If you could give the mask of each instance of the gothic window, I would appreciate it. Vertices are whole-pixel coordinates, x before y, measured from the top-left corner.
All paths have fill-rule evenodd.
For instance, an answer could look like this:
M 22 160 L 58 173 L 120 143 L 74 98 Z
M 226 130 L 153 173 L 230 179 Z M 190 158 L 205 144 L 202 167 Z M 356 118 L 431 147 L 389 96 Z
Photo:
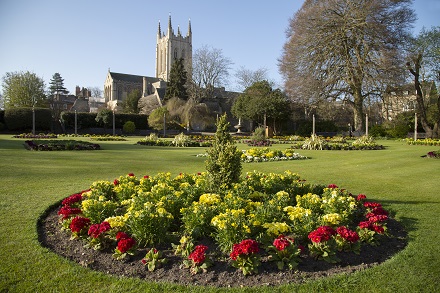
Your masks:
M 185 56 L 185 51 L 183 48 L 181 55 L 181 56 L 184 60 Z
M 177 59 L 178 57 L 178 52 L 176 48 L 174 51 L 174 59 Z

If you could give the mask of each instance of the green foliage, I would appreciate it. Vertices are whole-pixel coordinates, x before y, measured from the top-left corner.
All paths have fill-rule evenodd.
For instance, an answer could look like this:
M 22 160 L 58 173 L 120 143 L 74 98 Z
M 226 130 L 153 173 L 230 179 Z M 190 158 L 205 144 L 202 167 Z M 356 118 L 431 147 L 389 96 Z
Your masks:
M 27 71 L 25 72 L 7 72 L 3 78 L 3 84 L 2 82 L 4 105 L 5 109 L 21 107 L 47 107 L 47 98 L 45 94 L 45 85 L 43 79 L 37 76 L 36 74 Z
M 327 144 L 327 141 L 321 137 L 317 135 L 312 134 L 310 137 L 305 140 L 302 146 L 303 149 L 312 150 L 323 150 Z
M 124 123 L 123 128 L 124 133 L 127 133 L 131 134 L 135 132 L 136 128 L 135 123 L 131 121 L 128 121 Z
M 80 128 L 91 128 L 98 127 L 98 123 L 96 120 L 97 113 L 81 112 L 76 112 L 77 118 L 77 127 Z M 60 116 L 61 121 L 66 128 L 72 128 L 72 130 L 75 126 L 75 113 L 71 112 L 63 111 Z
M 49 89 L 50 95 L 61 94 L 68 94 L 69 91 L 64 87 L 64 80 L 59 73 L 55 73 L 49 83 Z
M 208 157 L 205 163 L 206 169 L 210 177 L 211 185 L 214 189 L 228 188 L 235 182 L 239 181 L 242 168 L 241 163 L 241 152 L 238 151 L 229 132 L 229 125 L 226 114 L 223 114 L 219 119 L 217 123 L 217 129 L 212 147 L 208 151 Z
M 148 118 L 148 123 L 150 127 L 154 129 L 159 131 L 164 129 L 164 116 L 165 118 L 165 126 L 168 128 L 171 124 L 171 117 L 166 107 L 161 107 L 152 111 Z
M 376 124 L 378 125 L 373 125 L 373 126 L 369 128 L 369 135 L 373 136 L 371 137 L 377 137 L 375 138 L 382 137 L 386 137 L 387 135 L 387 133 L 385 127 L 381 124 Z
M 290 105 L 285 95 L 279 89 L 273 90 L 268 81 L 260 81 L 255 83 L 244 91 L 244 93 L 238 96 L 233 105 L 231 111 L 236 118 L 242 118 L 250 120 L 263 122 L 264 115 L 272 121 L 286 119 L 290 112 Z
M 139 113 L 138 103 L 140 98 L 141 98 L 141 93 L 139 89 L 135 89 L 130 92 L 125 99 L 122 104 L 123 112 L 126 113 L 135 114 Z
M 251 141 L 252 140 L 256 142 L 261 142 L 265 140 L 265 131 L 264 127 L 257 127 L 253 132 L 251 137 Z
M 315 122 L 315 132 L 337 132 L 338 128 L 333 121 L 325 120 L 318 120 L 316 121 Z M 295 132 L 297 135 L 304 136 L 309 136 L 313 131 L 313 121 L 311 120 L 299 120 L 295 122 L 299 125 Z
M 13 131 L 18 130 L 27 130 L 32 129 L 33 125 L 32 119 L 33 119 L 33 108 L 6 108 L 4 118 L 8 129 Z M 35 126 L 36 130 L 47 131 L 51 129 L 52 117 L 50 109 L 44 108 L 34 108 L 35 114 Z
M 387 135 L 394 138 L 403 138 L 407 137 L 408 132 L 413 131 L 414 127 L 414 112 L 404 112 L 399 114 L 391 121 L 389 121 L 384 123 L 384 127 L 386 128 Z
M 113 119 L 113 112 L 109 109 L 103 109 L 99 111 L 95 119 L 98 124 L 105 127 L 106 128 L 112 125 Z
M 187 75 L 183 62 L 185 59 L 181 58 L 174 61 L 170 70 L 170 75 L 166 90 L 165 96 L 165 100 L 175 97 L 179 98 L 183 100 L 188 100 L 188 94 L 186 89 Z

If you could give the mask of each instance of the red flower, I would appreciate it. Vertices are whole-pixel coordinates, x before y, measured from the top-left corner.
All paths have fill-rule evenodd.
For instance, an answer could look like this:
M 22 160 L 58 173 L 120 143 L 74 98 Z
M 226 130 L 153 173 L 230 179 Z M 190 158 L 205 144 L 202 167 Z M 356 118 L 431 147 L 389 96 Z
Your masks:
M 363 221 L 359 223 L 358 226 L 359 228 L 364 229 L 371 229 L 372 225 L 372 223 L 368 221 Z
M 136 241 L 132 238 L 122 238 L 124 239 L 120 239 L 117 245 L 117 249 L 118 249 L 120 253 L 125 253 L 131 249 L 136 243 Z
M 129 235 L 124 232 L 120 231 L 116 234 L 116 239 L 118 240 L 130 238 Z
M 74 203 L 78 202 L 82 200 L 82 193 L 75 193 L 77 194 L 72 194 L 72 195 L 66 198 L 62 201 L 62 205 L 70 205 Z
M 76 216 L 78 217 L 73 218 L 71 223 L 70 226 L 70 230 L 73 232 L 79 233 L 86 227 L 90 224 L 90 219 L 82 217 Z
M 143 177 L 144 179 L 148 179 L 150 177 L 148 175 L 144 175 Z
M 135 176 L 134 173 L 130 173 L 127 175 L 131 177 Z
M 88 233 L 88 235 L 92 237 L 93 238 L 97 238 L 103 233 L 107 231 L 111 228 L 109 223 L 104 221 L 100 224 L 94 224 L 90 226 Z
M 114 181 L 115 182 L 113 182 L 115 186 L 119 184 L 119 182 L 116 178 Z
M 366 195 L 362 194 L 359 194 L 356 199 L 359 201 L 366 199 Z
M 338 186 L 334 184 L 329 184 L 327 188 L 329 188 L 333 189 L 338 188 Z
M 369 208 L 374 208 L 372 209 L 379 207 L 381 207 L 381 204 L 376 202 L 364 202 L 364 207 Z
M 388 218 L 388 216 L 384 215 L 376 215 L 372 213 L 369 213 L 365 216 L 367 217 L 369 222 L 373 223 L 382 222 L 386 221 Z
M 255 240 L 249 239 L 245 239 L 247 240 L 244 240 L 238 244 L 233 244 L 233 249 L 230 255 L 231 259 L 236 260 L 238 256 L 254 254 L 259 252 L 259 248 L 258 244 Z
M 76 214 L 80 214 L 82 212 L 81 209 L 77 208 L 73 208 L 67 205 L 65 206 L 64 206 L 58 211 L 58 215 L 63 215 L 62 220 L 66 219 L 70 216 Z
M 309 233 L 308 237 L 312 242 L 319 243 L 327 241 L 331 238 L 331 236 L 336 234 L 336 231 L 332 228 L 329 226 L 320 226 L 315 230 Z
M 336 228 L 336 231 L 341 237 L 350 242 L 353 243 L 357 242 L 359 240 L 359 236 L 356 232 L 349 229 L 344 226 L 343 226 Z
M 201 174 L 201 172 L 198 172 L 197 175 L 200 176 Z
M 375 224 L 372 225 L 374 231 L 379 234 L 382 234 L 384 232 L 384 228 L 382 226 Z
M 289 237 L 283 236 L 285 235 L 280 235 L 274 240 L 273 244 L 277 250 L 282 251 L 288 247 L 289 246 L 294 242 L 294 239 Z
M 202 264 L 205 260 L 206 259 L 206 255 L 205 253 L 208 248 L 207 246 L 203 245 L 197 245 L 194 250 L 188 257 L 188 259 L 191 259 L 194 263 L 198 264 Z

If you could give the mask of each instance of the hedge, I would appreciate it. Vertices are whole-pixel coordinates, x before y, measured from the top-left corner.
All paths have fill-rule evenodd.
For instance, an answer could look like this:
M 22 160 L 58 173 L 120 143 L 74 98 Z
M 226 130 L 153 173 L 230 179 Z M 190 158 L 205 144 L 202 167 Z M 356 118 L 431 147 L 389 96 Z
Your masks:
M 12 131 L 19 130 L 29 130 L 33 128 L 33 108 L 10 108 L 5 110 L 4 119 L 7 129 Z M 51 131 L 52 113 L 51 109 L 47 108 L 34 108 L 35 114 L 35 126 L 36 130 L 41 131 Z
M 135 114 L 115 113 L 115 127 L 119 129 L 123 128 L 123 126 L 127 121 L 131 121 L 135 123 L 136 129 L 148 129 L 148 115 Z M 97 113 L 79 112 L 77 114 L 77 122 L 78 128 L 98 128 L 102 126 L 95 120 Z M 61 112 L 61 120 L 66 128 L 71 128 L 72 130 L 75 126 L 75 112 Z

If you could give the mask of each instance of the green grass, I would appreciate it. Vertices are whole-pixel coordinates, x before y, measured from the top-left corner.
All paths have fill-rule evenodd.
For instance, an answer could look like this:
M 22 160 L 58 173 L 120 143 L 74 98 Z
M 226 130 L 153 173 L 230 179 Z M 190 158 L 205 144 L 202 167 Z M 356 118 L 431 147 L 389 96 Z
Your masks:
M 440 180 L 440 160 L 420 158 L 428 152 L 439 147 L 409 146 L 399 141 L 378 141 L 388 149 L 376 151 L 297 151 L 302 154 L 313 158 L 308 160 L 243 164 L 243 171 L 282 172 L 287 169 L 297 173 L 312 183 L 336 184 L 354 194 L 363 193 L 371 200 L 378 200 L 401 221 L 409 232 L 409 244 L 405 249 L 381 265 L 351 274 L 344 274 L 309 282 L 299 285 L 294 284 L 277 287 L 222 289 L 159 283 L 148 283 L 138 279 L 120 278 L 95 272 L 63 258 L 40 246 L 37 231 L 37 221 L 47 208 L 69 195 L 87 188 L 96 180 L 111 180 L 131 172 L 138 176 L 163 172 L 170 172 L 174 175 L 184 172 L 193 173 L 204 171 L 204 158 L 198 158 L 194 155 L 205 152 L 203 148 L 150 147 L 134 145 L 139 138 L 131 138 L 127 141 L 117 142 L 98 142 L 104 150 L 96 151 L 38 152 L 24 150 L 22 139 L 14 139 L 9 135 L 0 135 L 0 278 L 0 292 L 225 292 L 439 292 L 438 278 L 440 274 Z M 285 149 L 289 145 L 274 145 L 274 148 Z M 239 144 L 239 149 L 250 148 Z

